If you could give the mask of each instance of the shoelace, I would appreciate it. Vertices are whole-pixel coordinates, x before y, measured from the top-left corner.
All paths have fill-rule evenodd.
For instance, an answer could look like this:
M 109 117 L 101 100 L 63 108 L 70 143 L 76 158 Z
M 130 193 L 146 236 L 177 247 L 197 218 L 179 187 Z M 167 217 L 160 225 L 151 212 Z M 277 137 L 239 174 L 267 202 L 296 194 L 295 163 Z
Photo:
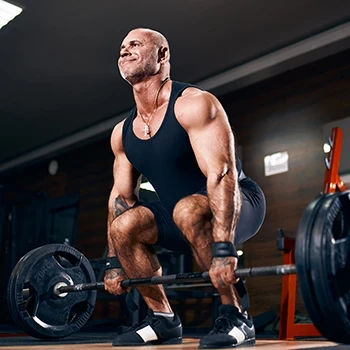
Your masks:
M 239 324 L 237 321 L 224 317 L 219 317 L 215 322 L 214 328 L 213 329 L 211 333 L 226 333 L 231 330 L 234 326 L 239 326 Z

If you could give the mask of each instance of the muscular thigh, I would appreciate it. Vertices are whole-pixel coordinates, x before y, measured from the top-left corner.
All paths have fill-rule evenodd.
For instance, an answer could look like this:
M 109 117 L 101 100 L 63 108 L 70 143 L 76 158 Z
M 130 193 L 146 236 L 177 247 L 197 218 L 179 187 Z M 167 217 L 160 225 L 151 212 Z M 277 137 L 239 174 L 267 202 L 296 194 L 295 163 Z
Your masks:
M 239 220 L 236 227 L 235 236 L 235 244 L 240 244 L 246 241 L 255 235 L 258 231 L 263 223 L 266 211 L 266 203 L 264 195 L 260 187 L 248 177 L 240 181 L 240 185 L 242 194 L 242 206 Z M 212 228 L 211 225 L 212 214 L 210 208 L 206 188 L 197 193 L 180 200 L 180 201 L 175 208 L 174 213 L 175 220 L 178 225 L 183 226 L 189 225 L 193 227 L 197 225 L 199 229 L 204 228 L 207 232 Z
M 141 204 L 145 207 L 152 212 L 157 226 L 158 238 L 156 244 L 168 250 L 186 252 L 190 250 L 188 244 L 184 238 L 182 233 L 173 220 L 172 216 L 169 214 L 162 204 L 158 201 Z
M 134 240 L 138 242 L 149 244 L 155 244 L 158 239 L 158 233 L 157 226 L 154 215 L 151 210 L 141 205 L 136 207 L 135 207 L 128 210 L 123 213 L 114 220 L 112 226 L 112 230 L 117 231 L 118 235 L 121 235 L 125 237 L 125 239 Z
M 235 231 L 235 244 L 241 244 L 254 236 L 259 230 L 263 223 L 265 217 L 266 211 L 266 202 L 264 194 L 261 188 L 253 180 L 247 177 L 240 181 L 240 185 L 242 197 L 242 205 L 240 215 Z M 207 191 L 204 189 L 198 193 L 204 195 L 202 196 L 207 196 Z M 206 202 L 208 207 L 209 209 L 209 204 L 210 203 Z
M 264 194 L 260 187 L 252 180 L 249 178 L 244 178 L 240 183 L 241 188 L 242 192 L 242 205 L 240 217 L 236 227 L 235 244 L 239 244 L 243 243 L 254 236 L 259 230 L 263 223 L 265 217 L 266 211 L 266 202 Z

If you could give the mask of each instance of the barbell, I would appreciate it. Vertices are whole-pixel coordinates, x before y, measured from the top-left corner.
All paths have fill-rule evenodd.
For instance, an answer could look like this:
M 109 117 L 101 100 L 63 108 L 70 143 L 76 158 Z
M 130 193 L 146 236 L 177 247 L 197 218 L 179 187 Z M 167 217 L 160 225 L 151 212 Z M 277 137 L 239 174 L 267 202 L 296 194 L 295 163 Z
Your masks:
M 332 341 L 350 344 L 350 258 L 350 247 L 349 243 L 350 229 L 350 191 L 318 195 L 305 209 L 296 234 L 295 265 L 281 265 L 238 269 L 235 273 L 238 278 L 261 276 L 296 274 L 303 299 L 311 320 L 323 336 Z M 13 319 L 30 335 L 43 339 L 54 339 L 66 337 L 78 331 L 86 324 L 92 313 L 95 305 L 97 290 L 104 288 L 104 282 L 96 282 L 95 273 L 88 259 L 73 247 L 61 244 L 49 244 L 30 251 L 20 259 L 13 270 L 9 279 L 7 292 L 8 306 Z M 123 280 L 121 283 L 124 288 L 143 285 L 210 282 L 209 272 L 191 272 L 168 275 Z

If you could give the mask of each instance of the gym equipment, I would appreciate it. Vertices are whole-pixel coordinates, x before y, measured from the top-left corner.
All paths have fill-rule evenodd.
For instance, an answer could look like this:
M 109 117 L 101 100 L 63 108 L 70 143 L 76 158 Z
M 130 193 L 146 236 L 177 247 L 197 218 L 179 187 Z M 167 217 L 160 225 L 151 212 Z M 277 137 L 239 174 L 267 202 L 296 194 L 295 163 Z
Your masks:
M 296 264 L 245 268 L 236 270 L 236 276 L 242 278 L 259 276 L 297 274 L 303 300 L 313 323 L 324 336 L 332 341 L 350 344 L 350 325 L 348 312 L 350 304 L 349 252 L 350 218 L 350 191 L 343 191 L 318 196 L 305 210 L 298 228 L 296 238 Z M 96 290 L 105 288 L 103 282 L 96 282 L 93 269 L 85 256 L 72 247 L 59 244 L 53 244 L 33 249 L 19 260 L 11 275 L 8 286 L 8 305 L 13 318 L 28 334 L 38 338 L 63 338 L 81 329 L 92 313 L 96 298 Z M 121 282 L 123 287 L 158 284 L 191 283 L 210 281 L 208 272 L 193 272 L 146 278 L 127 279 Z

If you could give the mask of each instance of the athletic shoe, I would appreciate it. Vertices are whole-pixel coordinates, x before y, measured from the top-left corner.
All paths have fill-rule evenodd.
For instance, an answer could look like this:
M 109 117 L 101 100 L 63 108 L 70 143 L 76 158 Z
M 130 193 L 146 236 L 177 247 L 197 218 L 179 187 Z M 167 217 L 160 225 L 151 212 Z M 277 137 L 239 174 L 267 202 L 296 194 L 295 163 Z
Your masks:
M 255 331 L 252 319 L 246 312 L 243 316 L 236 307 L 230 305 L 221 305 L 219 308 L 219 316 L 215 321 L 214 328 L 205 336 L 201 340 L 199 344 L 199 349 L 232 348 L 243 346 L 251 346 L 255 345 Z
M 168 318 L 160 316 L 155 316 L 152 310 L 148 310 L 148 314 L 142 322 L 128 329 L 123 333 L 116 336 L 112 343 L 113 346 L 135 346 L 167 344 L 182 344 L 182 327 L 180 318 L 176 315 L 172 318 Z

